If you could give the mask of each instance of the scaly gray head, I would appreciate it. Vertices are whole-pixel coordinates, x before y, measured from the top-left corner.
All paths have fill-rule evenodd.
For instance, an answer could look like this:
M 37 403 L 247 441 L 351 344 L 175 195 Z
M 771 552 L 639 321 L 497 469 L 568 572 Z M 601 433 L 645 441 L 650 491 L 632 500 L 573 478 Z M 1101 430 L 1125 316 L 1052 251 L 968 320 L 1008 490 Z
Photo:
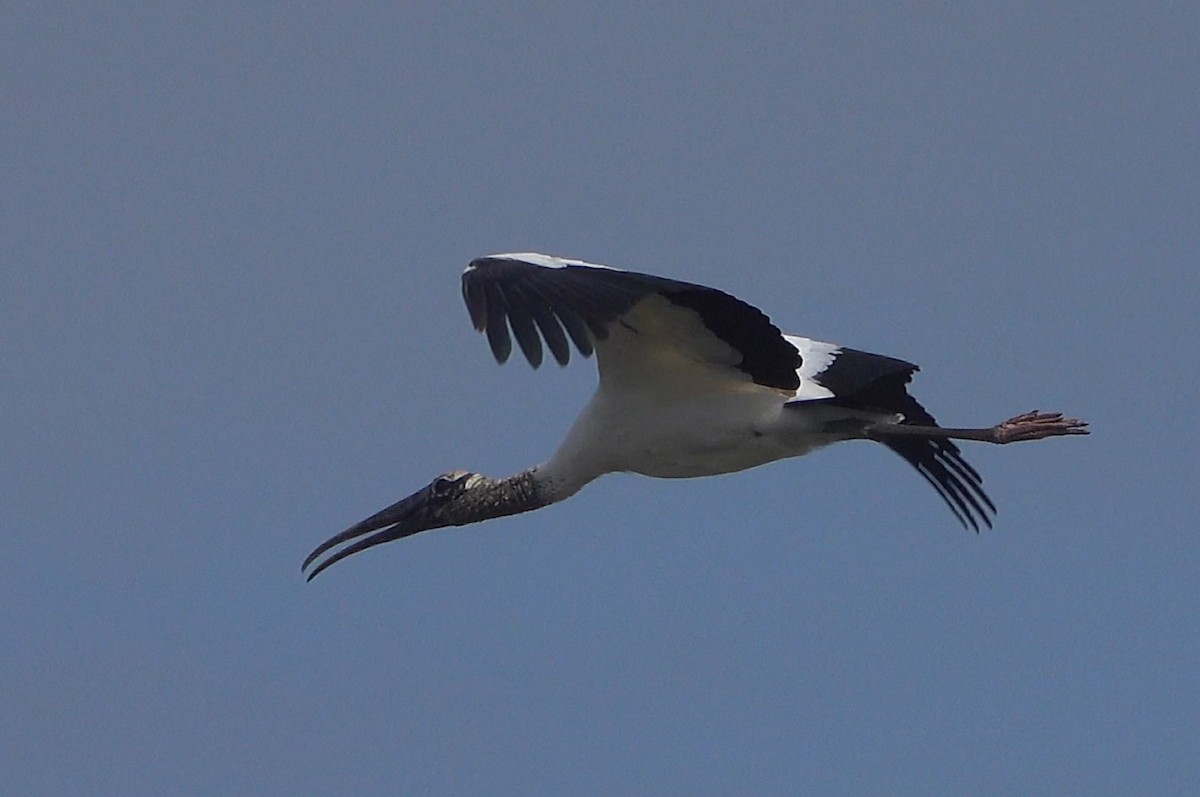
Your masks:
M 428 530 L 472 523 L 487 519 L 534 509 L 545 504 L 540 498 L 531 470 L 506 479 L 497 481 L 476 473 L 458 470 L 440 475 L 424 488 L 347 529 L 318 546 L 303 562 L 302 572 L 325 552 L 343 543 L 358 540 L 327 557 L 307 574 L 309 581 L 325 569 L 344 558 L 372 547 Z

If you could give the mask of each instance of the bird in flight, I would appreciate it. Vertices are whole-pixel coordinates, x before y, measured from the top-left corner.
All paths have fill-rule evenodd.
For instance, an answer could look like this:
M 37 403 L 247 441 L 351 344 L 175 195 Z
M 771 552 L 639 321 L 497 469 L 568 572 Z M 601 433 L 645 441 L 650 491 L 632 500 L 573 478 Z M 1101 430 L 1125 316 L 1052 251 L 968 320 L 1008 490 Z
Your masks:
M 540 367 L 547 349 L 560 366 L 569 362 L 572 344 L 584 356 L 597 355 L 599 386 L 557 450 L 546 462 L 502 480 L 463 470 L 444 473 L 423 488 L 322 543 L 302 563 L 309 580 L 349 555 L 426 530 L 462 525 L 533 510 L 564 500 L 606 472 L 631 472 L 662 478 L 700 477 L 743 470 L 847 440 L 876 440 L 901 456 L 926 479 L 965 527 L 991 526 L 995 508 L 977 471 L 964 460 L 954 439 L 1001 444 L 1088 433 L 1087 423 L 1055 413 L 1028 412 L 984 428 L 944 428 L 909 394 L 908 384 L 917 366 L 903 360 L 782 333 L 761 310 L 715 288 L 536 253 L 496 254 L 471 261 L 462 277 L 462 292 L 474 327 L 485 334 L 497 362 L 506 363 L 515 341 L 532 367 Z

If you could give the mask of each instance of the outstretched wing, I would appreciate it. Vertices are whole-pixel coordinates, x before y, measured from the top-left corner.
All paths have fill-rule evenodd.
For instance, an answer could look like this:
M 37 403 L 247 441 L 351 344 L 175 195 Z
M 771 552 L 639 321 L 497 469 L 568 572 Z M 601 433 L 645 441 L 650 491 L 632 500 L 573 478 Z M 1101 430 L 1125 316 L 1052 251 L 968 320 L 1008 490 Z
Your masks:
M 601 374 L 623 370 L 630 361 L 639 360 L 641 374 L 655 359 L 651 352 L 701 366 L 734 367 L 756 384 L 791 393 L 799 387 L 800 354 L 760 310 L 720 290 L 685 282 L 534 253 L 492 255 L 472 261 L 463 274 L 463 295 L 475 329 L 485 333 L 497 361 L 503 363 L 511 354 L 513 337 L 531 365 L 537 369 L 543 358 L 543 340 L 560 366 L 570 360 L 570 342 L 585 357 L 600 349 Z M 619 329 L 621 341 L 606 361 L 604 345 Z
M 806 403 L 817 401 L 857 409 L 880 411 L 902 416 L 901 424 L 937 426 L 934 417 L 908 393 L 907 386 L 918 367 L 903 360 L 864 352 L 802 337 L 788 336 L 787 340 L 801 352 L 804 362 L 799 372 L 801 384 L 795 399 L 786 406 L 799 409 Z M 991 527 L 995 506 L 983 489 L 981 476 L 963 457 L 958 446 L 948 439 L 913 437 L 883 437 L 879 441 L 908 461 L 938 493 L 963 525 L 978 531 L 981 524 Z

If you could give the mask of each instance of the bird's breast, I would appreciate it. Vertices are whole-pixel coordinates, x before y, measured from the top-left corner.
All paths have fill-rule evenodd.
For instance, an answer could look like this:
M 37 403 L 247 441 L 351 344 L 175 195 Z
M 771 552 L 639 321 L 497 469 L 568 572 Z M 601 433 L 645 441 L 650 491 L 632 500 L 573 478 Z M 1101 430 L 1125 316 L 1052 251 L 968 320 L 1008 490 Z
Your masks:
M 624 392 L 612 398 L 600 391 L 584 410 L 555 458 L 581 471 L 628 471 L 659 478 L 688 478 L 740 471 L 800 453 L 794 441 L 779 434 L 779 419 L 782 402 L 771 393 L 735 392 L 686 397 L 675 396 L 669 402 L 656 395 L 639 396 Z

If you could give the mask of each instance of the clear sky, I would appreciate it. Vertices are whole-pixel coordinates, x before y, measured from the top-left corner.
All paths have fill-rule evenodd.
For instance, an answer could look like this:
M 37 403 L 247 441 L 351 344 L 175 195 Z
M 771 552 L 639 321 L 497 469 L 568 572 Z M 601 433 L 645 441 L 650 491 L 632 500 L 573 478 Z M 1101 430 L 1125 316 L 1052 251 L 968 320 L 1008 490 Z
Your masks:
M 2 13 L 0 207 L 0 792 L 6 795 L 792 795 L 1200 794 L 1200 513 L 1196 413 L 1200 327 L 1200 11 L 1195 4 L 926 4 L 880 11 L 848 4 L 449 3 L 240 6 L 233 4 L 8 4 Z M 764 308 L 784 330 L 920 362 L 915 394 L 946 424 L 990 424 L 1027 409 L 1061 409 L 1093 422 L 1092 437 L 968 451 L 1001 510 L 994 531 L 966 533 L 912 469 L 882 447 L 858 442 L 734 476 L 678 482 L 610 475 L 565 503 L 531 514 L 422 535 L 347 560 L 306 585 L 298 565 L 316 543 L 454 467 L 504 476 L 546 458 L 594 387 L 594 365 L 498 368 L 460 303 L 458 273 L 473 256 L 536 250 L 716 285 Z

